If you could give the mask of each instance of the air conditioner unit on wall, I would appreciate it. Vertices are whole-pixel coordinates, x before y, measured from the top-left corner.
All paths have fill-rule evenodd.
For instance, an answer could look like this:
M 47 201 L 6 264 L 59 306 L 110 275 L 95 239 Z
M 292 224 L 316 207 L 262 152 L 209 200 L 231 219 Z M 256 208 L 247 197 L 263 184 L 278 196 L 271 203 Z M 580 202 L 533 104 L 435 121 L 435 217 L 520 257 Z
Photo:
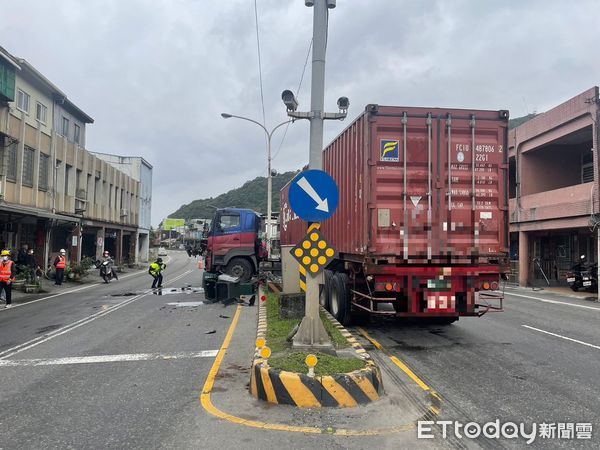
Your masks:
M 78 199 L 85 200 L 83 201 L 87 200 L 87 193 L 85 189 L 77 189 L 76 192 L 76 198 Z
M 126 209 L 121 209 L 120 212 L 120 216 L 123 217 L 128 216 L 128 210 Z
M 86 207 L 87 202 L 83 200 L 77 199 L 75 199 L 75 212 L 77 213 L 81 213 L 85 212 L 87 208 Z

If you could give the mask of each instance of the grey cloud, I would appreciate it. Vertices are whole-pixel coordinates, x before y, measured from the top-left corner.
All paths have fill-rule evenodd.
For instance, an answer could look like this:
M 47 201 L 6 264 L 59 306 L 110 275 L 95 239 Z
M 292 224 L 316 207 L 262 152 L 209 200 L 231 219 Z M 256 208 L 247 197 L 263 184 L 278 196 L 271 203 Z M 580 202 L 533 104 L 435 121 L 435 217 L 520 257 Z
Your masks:
M 98 151 L 142 155 L 155 166 L 153 224 L 181 205 L 197 198 L 217 195 L 267 171 L 264 134 L 257 126 L 233 119 L 223 120 L 219 114 L 224 111 L 262 120 L 257 63 L 253 0 L 211 2 L 187 0 L 74 0 L 55 2 L 28 0 L 10 3 L 1 46 L 32 63 L 96 121 L 88 129 L 88 148 Z M 359 114 L 367 103 L 509 109 L 514 117 L 550 107 L 598 83 L 600 64 L 597 55 L 596 1 L 590 0 L 573 1 L 444 1 L 340 0 L 330 14 L 325 107 L 334 111 L 336 98 L 344 94 L 351 99 L 350 118 Z M 279 95 L 284 88 L 296 90 L 312 31 L 312 11 L 300 0 L 258 0 L 266 121 L 268 128 L 286 119 Z M 307 161 L 308 123 L 298 122 L 290 126 L 283 146 L 273 165 L 281 171 L 299 168 Z M 299 97 L 302 109 L 309 109 L 310 61 Z M 348 121 L 326 123 L 325 144 L 348 125 Z M 278 150 L 283 128 L 273 137 L 274 152 Z

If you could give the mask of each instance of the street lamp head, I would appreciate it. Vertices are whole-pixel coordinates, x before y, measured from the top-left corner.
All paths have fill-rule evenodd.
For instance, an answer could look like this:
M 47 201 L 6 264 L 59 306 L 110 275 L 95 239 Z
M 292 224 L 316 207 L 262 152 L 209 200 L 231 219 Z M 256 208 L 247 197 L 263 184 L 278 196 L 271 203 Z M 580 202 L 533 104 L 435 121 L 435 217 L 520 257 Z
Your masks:
M 282 99 L 286 107 L 287 111 L 292 111 L 290 112 L 296 111 L 297 108 L 299 104 L 292 91 L 288 90 L 284 90 L 282 93 Z
M 221 113 L 221 116 L 226 119 L 231 118 L 232 116 L 231 114 L 225 113 Z

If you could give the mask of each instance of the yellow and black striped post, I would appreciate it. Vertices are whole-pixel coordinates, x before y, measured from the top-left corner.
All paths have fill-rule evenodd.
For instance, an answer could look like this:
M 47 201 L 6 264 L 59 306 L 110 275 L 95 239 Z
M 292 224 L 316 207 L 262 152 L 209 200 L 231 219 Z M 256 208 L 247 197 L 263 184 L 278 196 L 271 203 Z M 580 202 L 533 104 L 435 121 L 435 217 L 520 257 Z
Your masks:
M 307 272 L 304 266 L 300 265 L 299 266 L 299 283 L 301 291 L 305 293 L 306 291 L 306 282 Z
M 299 264 L 299 282 L 300 288 L 302 292 L 306 293 L 307 270 L 306 269 L 302 264 Z M 307 233 L 315 229 L 320 229 L 320 223 L 313 223 L 307 228 Z

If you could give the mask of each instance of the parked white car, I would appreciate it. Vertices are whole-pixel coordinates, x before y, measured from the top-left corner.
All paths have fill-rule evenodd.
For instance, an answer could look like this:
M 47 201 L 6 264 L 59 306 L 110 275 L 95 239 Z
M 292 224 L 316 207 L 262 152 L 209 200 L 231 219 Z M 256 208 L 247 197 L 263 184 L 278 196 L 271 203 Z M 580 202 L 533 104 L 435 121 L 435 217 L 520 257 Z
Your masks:
M 158 256 L 167 256 L 167 251 L 164 247 L 160 247 L 158 250 Z

